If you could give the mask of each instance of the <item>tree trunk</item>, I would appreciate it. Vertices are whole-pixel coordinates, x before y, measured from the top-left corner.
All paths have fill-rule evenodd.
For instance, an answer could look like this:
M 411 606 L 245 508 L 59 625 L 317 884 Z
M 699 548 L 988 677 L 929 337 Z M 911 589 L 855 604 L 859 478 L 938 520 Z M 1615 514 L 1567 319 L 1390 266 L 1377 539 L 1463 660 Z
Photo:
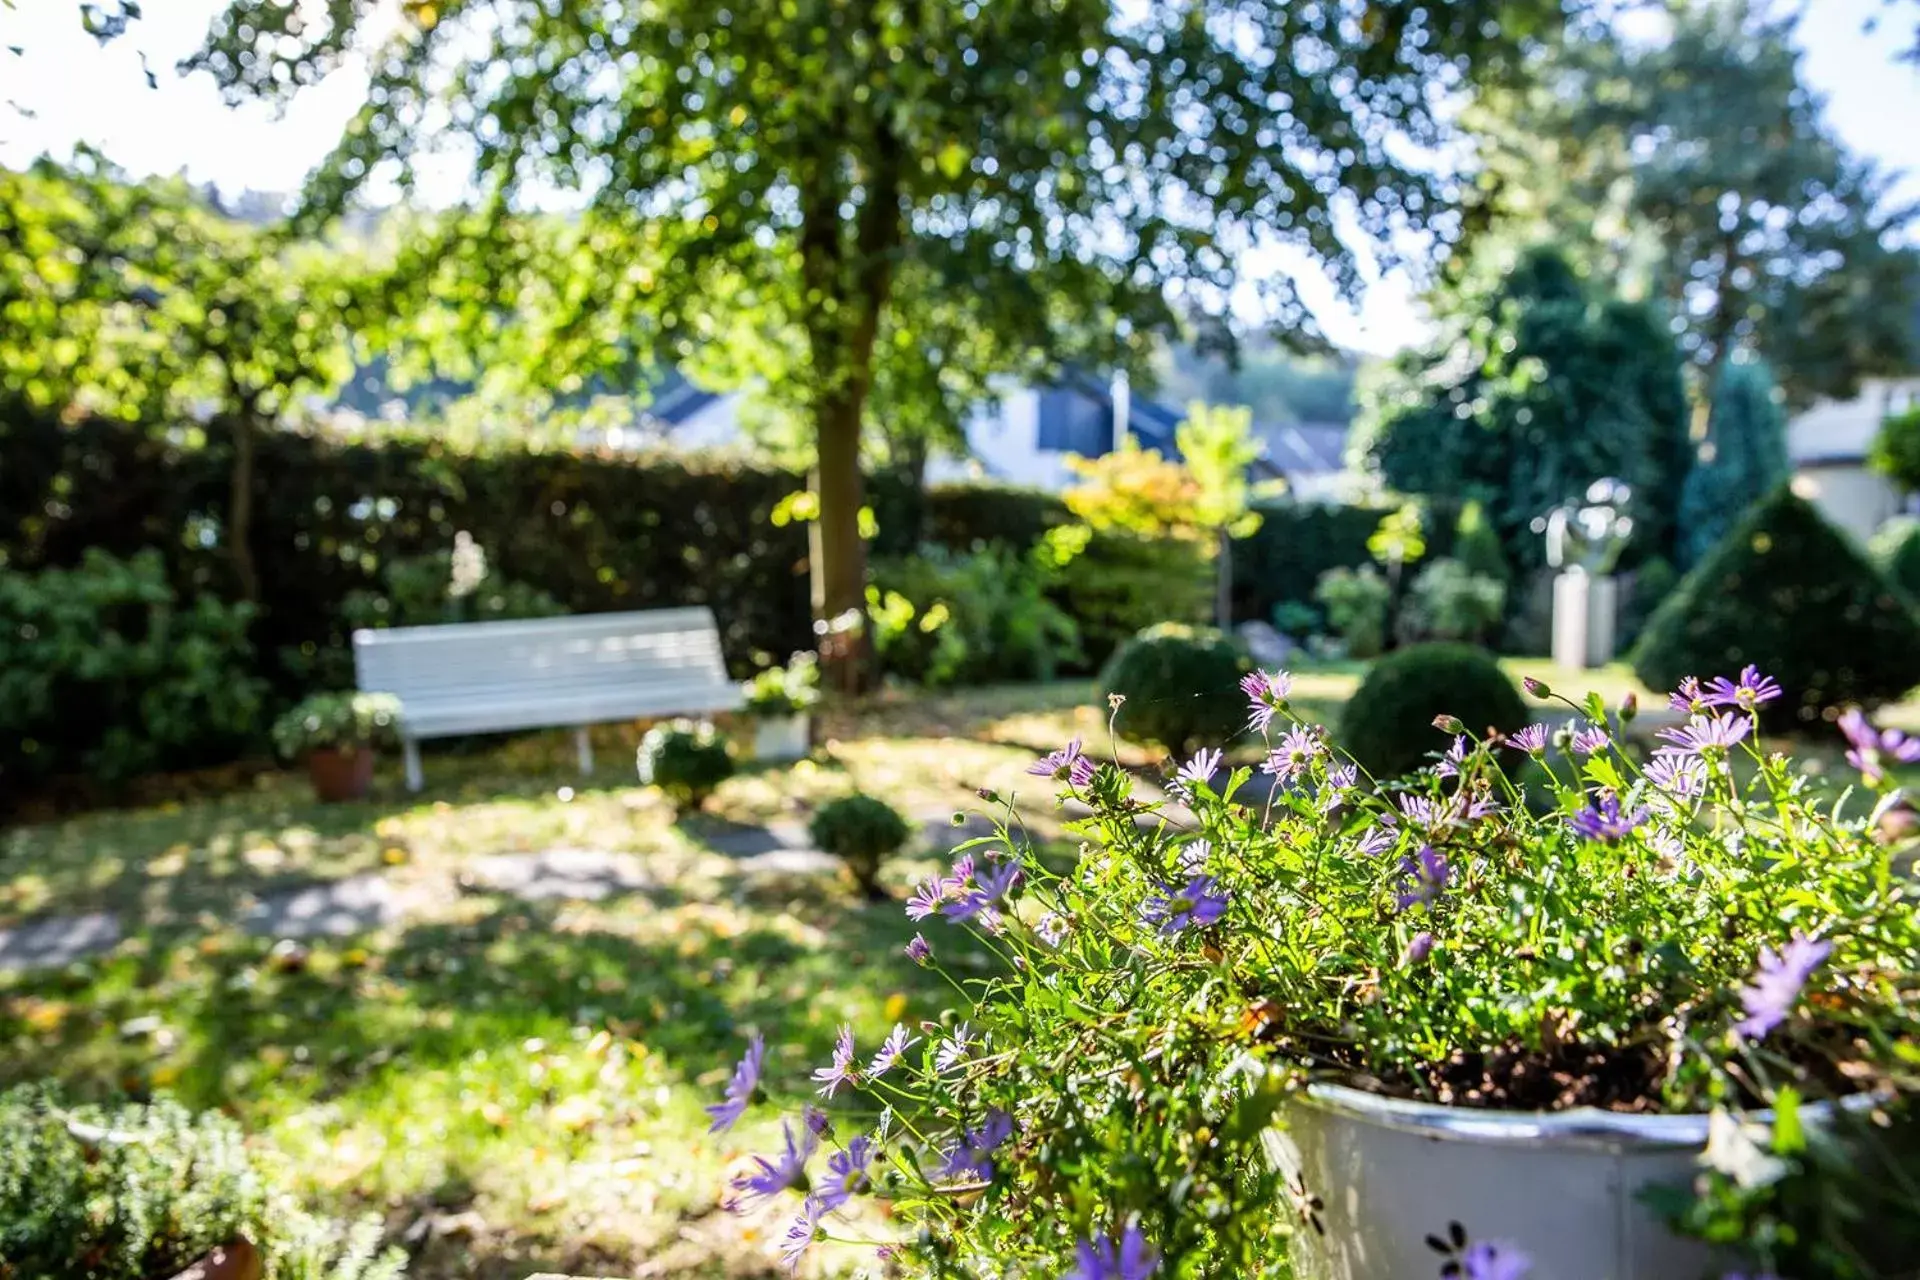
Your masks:
M 1228 632 L 1232 627 L 1232 603 L 1233 569 L 1232 537 L 1228 530 L 1223 527 L 1217 531 L 1216 624 L 1221 631 Z
M 252 533 L 253 494 L 257 437 L 250 412 L 244 411 L 236 416 L 233 425 L 233 450 L 226 532 L 230 559 L 241 598 L 248 603 L 259 603 L 260 583 L 251 545 Z
M 864 503 L 864 481 L 860 461 L 860 432 L 864 398 L 841 394 L 829 397 L 816 408 L 817 459 L 809 485 L 818 502 L 818 512 L 810 527 L 811 596 L 823 668 L 835 687 L 850 694 L 863 691 L 869 681 L 871 647 L 865 609 L 866 546 L 860 532 L 859 513 Z

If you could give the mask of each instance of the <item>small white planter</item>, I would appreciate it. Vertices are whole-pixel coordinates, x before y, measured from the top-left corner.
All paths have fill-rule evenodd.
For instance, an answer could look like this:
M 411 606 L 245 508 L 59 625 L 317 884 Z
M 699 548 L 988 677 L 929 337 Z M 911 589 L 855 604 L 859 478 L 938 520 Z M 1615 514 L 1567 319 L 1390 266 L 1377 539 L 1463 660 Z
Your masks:
M 755 720 L 754 749 L 756 759 L 764 761 L 790 761 L 806 757 L 810 747 L 809 717 L 804 713 L 780 717 L 763 717 Z
M 1672 1235 L 1637 1196 L 1649 1184 L 1689 1184 L 1707 1140 L 1708 1118 L 1700 1115 L 1646 1116 L 1587 1110 L 1550 1114 L 1472 1110 L 1387 1098 L 1338 1086 L 1315 1085 L 1270 1136 L 1269 1150 L 1299 1200 L 1309 1202 L 1323 1232 L 1302 1221 L 1294 1238 L 1294 1263 L 1299 1280 L 1414 1280 L 1438 1276 L 1447 1259 L 1426 1243 L 1429 1235 L 1446 1239 L 1450 1223 L 1459 1223 L 1471 1241 L 1510 1241 L 1533 1259 L 1527 1280 L 1693 1280 L 1714 1272 L 1715 1254 L 1704 1245 Z M 1813 1124 L 1828 1113 L 1823 1107 L 1808 1107 L 1804 1119 Z

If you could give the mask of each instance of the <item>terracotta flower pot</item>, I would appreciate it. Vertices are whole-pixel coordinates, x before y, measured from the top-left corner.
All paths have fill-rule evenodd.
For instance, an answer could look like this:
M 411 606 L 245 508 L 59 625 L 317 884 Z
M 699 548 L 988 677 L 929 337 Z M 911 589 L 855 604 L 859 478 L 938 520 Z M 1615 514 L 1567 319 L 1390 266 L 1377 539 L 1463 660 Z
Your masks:
M 307 755 L 307 767 L 316 797 L 322 802 L 331 803 L 365 798 L 371 786 L 374 758 L 371 747 L 361 746 L 353 748 L 315 748 Z

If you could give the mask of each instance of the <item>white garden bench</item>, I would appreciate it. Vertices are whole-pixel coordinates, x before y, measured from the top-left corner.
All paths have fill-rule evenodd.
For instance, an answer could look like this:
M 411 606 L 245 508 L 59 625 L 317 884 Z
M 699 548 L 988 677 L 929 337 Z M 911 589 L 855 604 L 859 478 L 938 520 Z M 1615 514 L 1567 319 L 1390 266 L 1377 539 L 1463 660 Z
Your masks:
M 582 773 L 593 770 L 587 725 L 638 718 L 732 710 L 742 703 L 740 688 L 728 678 L 712 611 L 700 607 L 529 620 L 361 630 L 352 636 L 358 688 L 395 694 L 402 703 L 400 726 L 409 790 L 422 788 L 419 740 L 471 733 L 573 726 Z

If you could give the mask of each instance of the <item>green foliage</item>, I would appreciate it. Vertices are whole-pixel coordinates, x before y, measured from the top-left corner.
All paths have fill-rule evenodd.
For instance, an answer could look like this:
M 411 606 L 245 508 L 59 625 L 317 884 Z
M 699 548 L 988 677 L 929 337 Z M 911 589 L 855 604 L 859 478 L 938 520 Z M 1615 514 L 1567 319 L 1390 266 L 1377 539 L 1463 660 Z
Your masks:
M 1877 530 L 1869 544 L 1869 553 L 1874 563 L 1891 583 L 1905 591 L 1915 602 L 1920 602 L 1920 521 L 1910 517 L 1896 517 Z
M 1298 639 L 1318 634 L 1321 624 L 1321 612 L 1312 605 L 1301 601 L 1288 601 L 1278 602 L 1272 609 L 1271 624 L 1282 634 Z
M 720 785 L 734 774 L 735 766 L 727 744 L 710 723 L 682 719 L 653 726 L 643 737 L 637 752 L 637 770 L 640 783 L 658 787 L 682 813 L 699 809 Z
M 1020 557 L 995 543 L 974 552 L 958 555 L 930 545 L 912 557 L 874 562 L 874 584 L 868 588 L 873 640 L 883 670 L 907 680 L 936 687 L 1014 679 L 1047 679 L 1078 656 L 1078 631 L 1072 618 L 1046 596 L 1044 575 L 1034 556 Z
M 397 725 L 402 710 L 398 698 L 386 693 L 323 693 L 309 696 L 276 720 L 271 733 L 276 747 L 283 757 L 294 758 L 316 748 L 391 747 L 397 739 Z
M 1852 398 L 1862 376 L 1904 375 L 1912 369 L 1913 318 L 1920 288 L 1910 231 L 1916 210 L 1891 194 L 1896 175 L 1850 149 L 1826 117 L 1824 99 L 1801 74 L 1800 8 L 1754 0 L 1674 4 L 1670 40 L 1642 40 L 1600 22 L 1568 26 L 1574 38 L 1547 42 L 1536 61 L 1538 76 L 1520 91 L 1484 95 L 1466 118 L 1484 165 L 1475 220 L 1522 239 L 1591 228 L 1593 264 L 1625 290 L 1666 296 L 1684 355 L 1704 375 L 1745 347 L 1770 361 L 1791 405 Z M 1826 7 L 1804 9 L 1810 20 L 1825 20 Z
M 1097 669 L 1141 629 L 1163 622 L 1197 625 L 1207 621 L 1213 590 L 1204 545 L 1179 539 L 1142 537 L 1122 532 L 1095 533 L 1083 527 L 1058 530 L 1051 544 L 1050 594 L 1077 625 L 1086 669 Z
M 1329 625 L 1342 640 L 1350 657 L 1367 658 L 1377 655 L 1384 646 L 1391 591 L 1389 584 L 1371 565 L 1364 564 L 1356 569 L 1337 567 L 1324 572 L 1315 591 L 1315 597 L 1325 608 Z
M 1490 578 L 1504 586 L 1511 584 L 1512 572 L 1499 536 L 1489 519 L 1482 503 L 1470 499 L 1462 508 L 1456 524 L 1452 556 L 1471 573 L 1482 578 Z
M 1381 565 L 1396 568 L 1417 562 L 1426 555 L 1425 515 L 1417 504 L 1407 503 L 1383 516 L 1367 543 L 1369 554 Z
M 1357 448 L 1392 490 L 1453 502 L 1477 498 L 1501 539 L 1508 563 L 1523 570 L 1542 567 L 1545 550 L 1530 521 L 1580 494 L 1596 479 L 1613 476 L 1632 486 L 1637 543 L 1658 552 L 1673 536 L 1685 459 L 1686 403 L 1681 382 L 1681 359 L 1658 311 L 1590 287 L 1559 248 L 1540 245 L 1506 263 L 1489 251 L 1459 288 L 1438 300 L 1442 334 L 1432 346 L 1383 365 L 1364 390 Z
M 1378 508 L 1292 501 L 1257 503 L 1263 518 L 1261 529 L 1235 544 L 1235 617 L 1267 618 L 1280 601 L 1311 601 L 1322 575 L 1330 568 L 1355 568 L 1372 562 L 1367 545 L 1383 514 Z
M 1345 708 L 1338 738 L 1359 764 L 1378 779 L 1391 779 L 1408 773 L 1425 763 L 1428 756 L 1447 748 L 1451 738 L 1435 727 L 1436 716 L 1453 716 L 1476 736 L 1488 729 L 1509 733 L 1527 725 L 1528 713 L 1517 688 L 1490 653 L 1472 645 L 1438 642 L 1402 648 L 1375 663 Z
M 1679 1116 L 1715 1113 L 1698 1183 L 1708 1202 L 1697 1217 L 1742 1273 L 1891 1277 L 1845 1245 L 1889 1236 L 1888 1261 L 1910 1260 L 1913 1151 L 1885 1117 L 1910 1120 L 1920 1013 L 1904 984 L 1920 963 L 1920 917 L 1895 893 L 1905 853 L 1875 838 L 1875 802 L 1893 794 L 1836 798 L 1732 709 L 1745 737 L 1651 769 L 1609 731 L 1522 796 L 1511 765 L 1545 756 L 1546 741 L 1424 729 L 1446 760 L 1388 789 L 1353 784 L 1337 739 L 1299 719 L 1280 688 L 1264 692 L 1288 785 L 1254 793 L 1250 769 L 1188 771 L 1178 781 L 1179 810 L 1146 798 L 1132 773 L 1062 751 L 1045 763 L 1090 815 L 1075 827 L 1086 847 L 1069 875 L 1028 840 L 1016 809 L 995 813 L 997 832 L 918 888 L 927 944 L 909 953 L 953 983 L 951 1006 L 919 1027 L 926 1043 L 886 1072 L 847 1079 L 844 1115 L 878 1118 L 800 1165 L 871 1147 L 871 1192 L 900 1226 L 897 1265 L 909 1276 L 1060 1276 L 1089 1252 L 1157 1259 L 1151 1274 L 1193 1280 L 1324 1274 L 1361 1235 L 1312 1230 L 1322 1207 L 1402 1239 L 1459 1235 L 1480 1190 L 1432 1178 L 1423 1218 L 1383 1220 L 1351 1159 L 1301 1114 L 1303 1085 L 1331 1081 L 1381 1097 L 1523 1113 L 1601 1108 Z M 1459 645 L 1396 654 L 1415 692 L 1453 696 L 1451 714 L 1515 727 L 1525 712 L 1487 655 Z M 1824 1143 L 1807 1105 L 1846 1097 L 1865 1104 L 1853 1132 L 1901 1160 L 1861 1159 L 1870 1178 L 1765 1189 Z M 1551 1226 L 1510 1222 L 1501 1255 L 1554 1256 Z M 963 928 L 992 946 L 992 960 L 945 960 Z M 1730 1173 L 1765 1213 L 1730 1215 L 1721 1176 Z M 764 1079 L 802 1078 L 808 1065 L 771 1046 Z M 1835 1041 L 1850 1042 L 1847 1071 L 1834 1069 Z M 1288 1198 L 1303 1222 L 1276 1231 Z M 1853 1200 L 1869 1179 L 1888 1194 Z
M 750 716 L 777 718 L 803 714 L 818 703 L 820 678 L 817 655 L 809 651 L 797 651 L 785 667 L 767 667 L 745 683 L 743 710 Z
M 0 721 L 9 727 L 0 738 L 0 776 L 26 782 L 76 770 L 111 785 L 150 769 L 194 765 L 257 736 L 263 684 L 251 674 L 247 629 L 253 610 L 202 594 L 185 608 L 167 579 L 161 555 L 149 549 L 124 559 L 90 548 L 77 568 L 27 572 L 0 569 Z
M 1500 579 L 1471 572 L 1459 559 L 1443 558 L 1433 561 L 1416 576 L 1409 589 L 1400 620 L 1400 627 L 1415 639 L 1458 640 L 1480 643 L 1496 629 L 1504 615 L 1506 588 Z
M 883 860 L 900 849 L 910 838 L 913 830 L 905 818 L 883 799 L 858 793 L 829 800 L 810 818 L 809 831 L 815 846 L 825 852 L 840 857 L 846 864 L 857 886 L 872 899 L 885 896 L 878 879 Z
M 379 1249 L 379 1223 L 371 1219 L 348 1228 L 314 1218 L 271 1187 L 248 1153 L 238 1125 L 216 1110 L 194 1115 L 169 1099 L 141 1104 L 67 1106 L 51 1090 L 30 1086 L 0 1094 L 0 1274 L 56 1280 L 148 1280 L 175 1275 L 216 1247 L 243 1235 L 261 1251 L 266 1280 L 396 1280 L 404 1273 L 404 1255 Z
M 1670 561 L 1662 557 L 1655 557 L 1643 563 L 1632 573 L 1621 615 L 1620 634 L 1628 646 L 1639 636 L 1654 613 L 1679 584 L 1681 576 Z
M 1920 404 L 1885 418 L 1870 447 L 1868 459 L 1869 465 L 1904 491 L 1920 490 Z
M 1125 698 L 1113 721 L 1118 731 L 1132 739 L 1160 744 L 1183 757 L 1197 744 L 1230 738 L 1245 721 L 1245 703 L 1234 684 L 1252 667 L 1240 644 L 1217 630 L 1169 623 L 1148 627 L 1119 648 L 1099 676 L 1102 691 Z
M 1920 680 L 1920 617 L 1904 594 L 1894 589 L 1846 536 L 1831 528 L 1815 509 L 1784 486 L 1749 511 L 1682 582 L 1649 621 L 1631 657 L 1637 676 L 1652 687 L 1674 686 L 1684 676 L 1756 664 L 1781 684 L 1786 696 L 1768 711 L 1782 722 L 1816 723 L 1825 709 L 1855 702 L 1869 707 L 1899 697 Z
M 1707 440 L 1686 478 L 1680 507 L 1682 564 L 1694 565 L 1718 544 L 1739 516 L 1787 481 L 1791 472 L 1785 441 L 1785 424 L 1768 370 L 1758 361 L 1737 361 L 1723 365 L 1714 393 Z
M 1120 447 L 1093 458 L 1069 457 L 1068 464 L 1077 481 L 1063 495 L 1069 509 L 1096 532 L 1119 532 L 1147 538 L 1203 539 L 1208 531 L 1198 513 L 1204 495 L 1198 482 L 1181 460 L 1167 457 L 1128 436 Z

